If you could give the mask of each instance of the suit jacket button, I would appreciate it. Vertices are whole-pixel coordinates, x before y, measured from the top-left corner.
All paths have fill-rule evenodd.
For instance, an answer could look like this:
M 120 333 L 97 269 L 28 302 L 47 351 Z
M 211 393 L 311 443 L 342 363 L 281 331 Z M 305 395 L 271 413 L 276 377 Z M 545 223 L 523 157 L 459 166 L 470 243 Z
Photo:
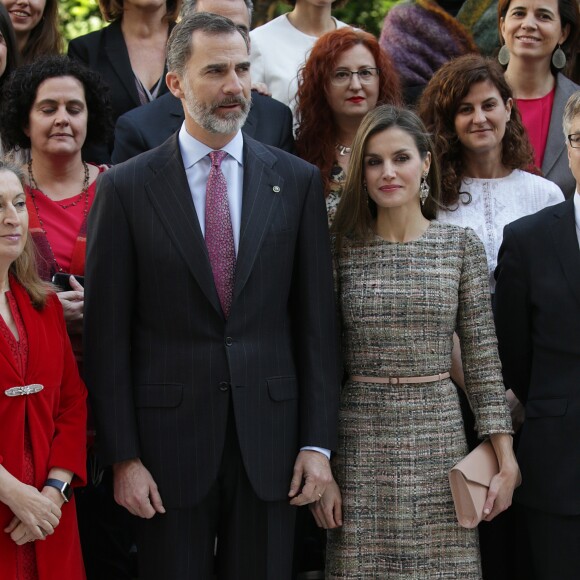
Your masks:
M 229 387 L 230 386 L 228 382 L 220 382 L 219 385 L 219 390 L 223 392 L 224 392 L 228 391 Z
M 227 337 L 225 340 L 225 345 L 229 347 L 233 345 L 233 339 L 231 337 Z

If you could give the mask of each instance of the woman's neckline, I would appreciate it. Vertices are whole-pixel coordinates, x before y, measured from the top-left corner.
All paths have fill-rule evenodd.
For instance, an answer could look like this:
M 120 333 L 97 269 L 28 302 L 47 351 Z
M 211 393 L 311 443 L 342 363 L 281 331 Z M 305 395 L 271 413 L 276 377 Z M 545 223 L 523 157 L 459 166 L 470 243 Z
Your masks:
M 499 181 L 507 179 L 511 177 L 517 169 L 511 171 L 507 175 L 495 177 L 481 177 L 463 176 L 462 181 L 467 182 L 471 182 L 478 181 L 480 182 Z
M 394 241 L 388 240 L 384 238 L 375 232 L 373 230 L 373 239 L 376 241 L 380 241 L 392 245 L 406 245 L 415 243 L 421 241 L 427 234 L 430 230 L 435 220 L 431 220 L 424 231 L 417 237 L 411 240 L 403 241 Z

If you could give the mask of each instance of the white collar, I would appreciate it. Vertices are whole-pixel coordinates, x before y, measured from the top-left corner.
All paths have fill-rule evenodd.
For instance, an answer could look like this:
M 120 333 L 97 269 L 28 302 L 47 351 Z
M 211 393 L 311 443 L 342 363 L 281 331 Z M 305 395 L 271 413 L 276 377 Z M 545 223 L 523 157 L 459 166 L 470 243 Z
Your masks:
M 178 141 L 184 165 L 186 170 L 190 168 L 207 155 L 214 150 L 196 139 L 187 132 L 184 121 L 179 132 Z M 240 129 L 233 138 L 221 150 L 225 151 L 241 165 L 243 165 L 243 136 Z

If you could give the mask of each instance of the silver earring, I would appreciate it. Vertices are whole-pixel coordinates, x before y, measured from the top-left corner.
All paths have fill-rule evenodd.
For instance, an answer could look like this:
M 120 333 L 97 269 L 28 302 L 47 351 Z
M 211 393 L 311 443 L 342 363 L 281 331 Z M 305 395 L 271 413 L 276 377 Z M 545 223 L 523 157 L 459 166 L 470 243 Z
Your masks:
M 559 70 L 564 68 L 566 65 L 566 55 L 562 49 L 559 43 L 558 46 L 554 52 L 552 56 L 552 63 L 555 68 Z
M 506 66 L 509 62 L 510 58 L 510 53 L 508 47 L 504 44 L 500 49 L 498 53 L 497 58 L 499 62 L 502 66 Z
M 428 172 L 425 172 L 422 176 L 420 186 L 420 201 L 423 207 L 429 195 L 430 191 L 430 187 L 427 181 Z

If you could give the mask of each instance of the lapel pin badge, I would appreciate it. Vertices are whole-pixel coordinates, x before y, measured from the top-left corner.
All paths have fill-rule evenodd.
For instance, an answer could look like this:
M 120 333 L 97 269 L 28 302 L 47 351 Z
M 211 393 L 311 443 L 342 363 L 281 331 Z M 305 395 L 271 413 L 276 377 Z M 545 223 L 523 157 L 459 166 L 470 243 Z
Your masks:
M 272 187 L 273 191 L 273 192 L 278 193 L 281 191 L 280 187 L 276 185 Z

